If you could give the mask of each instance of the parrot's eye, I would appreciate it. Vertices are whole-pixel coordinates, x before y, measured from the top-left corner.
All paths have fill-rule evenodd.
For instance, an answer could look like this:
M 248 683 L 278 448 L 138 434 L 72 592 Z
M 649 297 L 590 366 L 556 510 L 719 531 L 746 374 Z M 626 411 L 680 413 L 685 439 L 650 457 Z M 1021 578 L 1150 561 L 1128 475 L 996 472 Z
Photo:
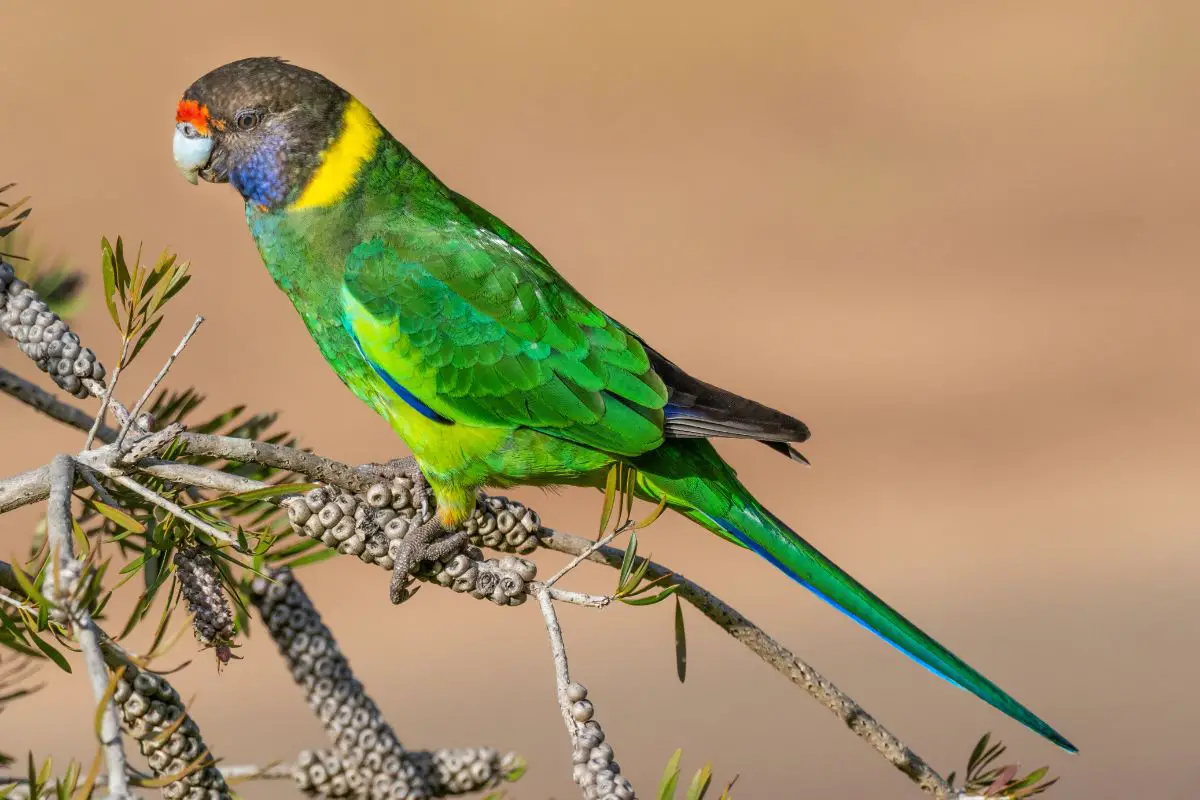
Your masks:
M 238 112 L 234 120 L 234 124 L 237 130 L 242 131 L 249 131 L 257 127 L 261 119 L 261 115 L 259 111 L 254 109 L 245 109 Z

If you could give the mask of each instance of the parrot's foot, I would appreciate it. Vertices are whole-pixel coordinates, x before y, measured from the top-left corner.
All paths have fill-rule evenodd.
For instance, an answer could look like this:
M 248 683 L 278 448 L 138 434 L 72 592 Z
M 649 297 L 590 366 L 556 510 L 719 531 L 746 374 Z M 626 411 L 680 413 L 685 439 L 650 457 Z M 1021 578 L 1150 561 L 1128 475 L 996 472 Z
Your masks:
M 391 476 L 407 478 L 412 483 L 411 490 L 412 505 L 418 512 L 420 519 L 425 519 L 431 516 L 434 499 L 434 494 L 418 463 L 413 456 L 391 460 L 383 466 L 386 473 L 390 473 Z
M 390 553 L 394 563 L 390 587 L 390 599 L 393 604 L 399 604 L 413 594 L 409 590 L 414 570 L 423 561 L 441 561 L 455 555 L 467 545 L 469 536 L 467 531 L 448 531 L 436 516 L 406 533 L 404 538 L 394 542 Z

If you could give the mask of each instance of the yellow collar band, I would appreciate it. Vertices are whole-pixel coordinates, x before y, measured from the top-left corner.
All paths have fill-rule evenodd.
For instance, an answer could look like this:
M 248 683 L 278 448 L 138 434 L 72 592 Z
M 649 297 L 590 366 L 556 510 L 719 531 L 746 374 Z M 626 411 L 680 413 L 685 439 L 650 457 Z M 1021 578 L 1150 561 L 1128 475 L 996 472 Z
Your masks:
M 373 157 L 382 134 L 382 129 L 369 110 L 352 96 L 347 103 L 343 114 L 341 132 L 329 147 L 322 153 L 320 163 L 297 200 L 287 209 L 291 211 L 328 206 L 340 200 L 355 184 L 362 166 Z

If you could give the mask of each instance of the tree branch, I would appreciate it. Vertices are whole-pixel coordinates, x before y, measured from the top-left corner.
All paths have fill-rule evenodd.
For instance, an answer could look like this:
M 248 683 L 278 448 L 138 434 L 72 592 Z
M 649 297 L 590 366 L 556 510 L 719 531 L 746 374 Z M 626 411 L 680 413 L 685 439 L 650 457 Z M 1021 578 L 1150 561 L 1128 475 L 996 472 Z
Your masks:
M 73 462 L 69 456 L 59 455 L 50 463 L 51 492 L 48 510 L 48 537 L 52 551 L 56 556 L 56 568 L 46 575 L 47 595 L 63 609 L 81 649 L 97 702 L 105 704 L 99 733 L 109 772 L 108 781 L 109 796 L 121 800 L 130 796 L 125 756 L 115 704 L 108 695 L 109 674 L 100 645 L 101 635 L 87 609 L 77 602 L 72 589 L 81 579 L 82 565 L 73 555 L 71 497 L 74 480 Z
M 954 796 L 945 779 L 825 677 L 714 594 L 653 561 L 645 573 L 650 579 L 671 575 L 680 586 L 678 594 L 786 678 L 813 696 L 925 792 L 940 798 Z M 360 492 L 391 476 L 386 465 L 352 466 L 286 446 L 217 435 L 186 432 L 178 437 L 186 444 L 187 454 L 278 468 L 334 485 L 348 492 Z M 135 465 L 139 469 L 161 478 L 220 491 L 237 492 L 262 487 L 266 484 L 198 466 L 146 458 Z M 542 528 L 536 537 L 543 546 L 619 569 L 624 552 L 604 545 L 598 548 L 594 541 Z M 49 490 L 49 473 L 45 467 L 0 482 L 0 512 L 44 498 Z M 8 393 L 61 421 L 76 425 L 76 417 L 65 404 L 48 402 L 24 390 Z M 120 453 L 106 446 L 81 455 L 80 461 L 97 467 L 114 463 Z
M 10 396 L 57 421 L 61 422 L 86 433 L 92 424 L 94 418 L 81 410 L 60 400 L 31 382 L 5 369 L 0 366 L 0 391 Z M 114 441 L 118 432 L 102 424 L 97 433 L 97 437 L 105 442 Z
M 614 754 L 611 744 L 606 743 L 604 733 L 598 721 L 594 719 L 594 706 L 587 698 L 588 692 L 584 686 L 570 679 L 565 642 L 553 603 L 552 590 L 542 584 L 532 589 L 537 598 L 549 639 L 555 674 L 556 698 L 572 744 L 573 779 L 580 788 L 585 800 L 615 797 L 630 800 L 636 796 L 632 784 L 620 771 L 620 765 L 612 759 Z
M 119 450 L 131 427 L 136 421 L 142 409 L 155 390 L 166 376 L 172 366 L 204 321 L 204 317 L 198 315 L 175 349 L 155 377 L 147 386 L 129 413 L 129 417 L 122 426 L 116 441 Z
M 939 799 L 953 797 L 954 793 L 948 783 L 929 765 L 834 684 L 731 606 L 698 584 L 652 560 L 645 573 L 648 579 L 670 576 L 679 587 L 677 594 L 794 684 L 802 688 L 828 709 L 889 762 L 906 775 L 924 791 Z M 590 552 L 586 559 L 619 569 L 625 552 L 608 546 L 596 549 L 593 540 L 545 529 L 540 541 L 543 547 L 574 555 Z

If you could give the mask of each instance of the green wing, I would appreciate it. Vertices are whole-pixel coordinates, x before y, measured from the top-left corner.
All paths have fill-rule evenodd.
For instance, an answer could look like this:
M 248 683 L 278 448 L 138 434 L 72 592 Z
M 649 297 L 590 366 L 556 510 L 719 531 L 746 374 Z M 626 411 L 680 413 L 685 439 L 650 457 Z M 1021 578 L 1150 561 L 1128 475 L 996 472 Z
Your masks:
M 451 196 L 457 213 L 438 214 L 438 224 L 429 224 L 430 215 L 392 215 L 382 224 L 362 226 L 367 239 L 353 249 L 346 263 L 343 294 L 346 325 L 367 360 L 397 394 L 419 410 L 420 406 L 453 423 L 500 427 L 527 427 L 617 455 L 635 456 L 661 445 L 666 388 L 637 339 L 580 295 L 524 239 L 480 207 L 459 196 Z

